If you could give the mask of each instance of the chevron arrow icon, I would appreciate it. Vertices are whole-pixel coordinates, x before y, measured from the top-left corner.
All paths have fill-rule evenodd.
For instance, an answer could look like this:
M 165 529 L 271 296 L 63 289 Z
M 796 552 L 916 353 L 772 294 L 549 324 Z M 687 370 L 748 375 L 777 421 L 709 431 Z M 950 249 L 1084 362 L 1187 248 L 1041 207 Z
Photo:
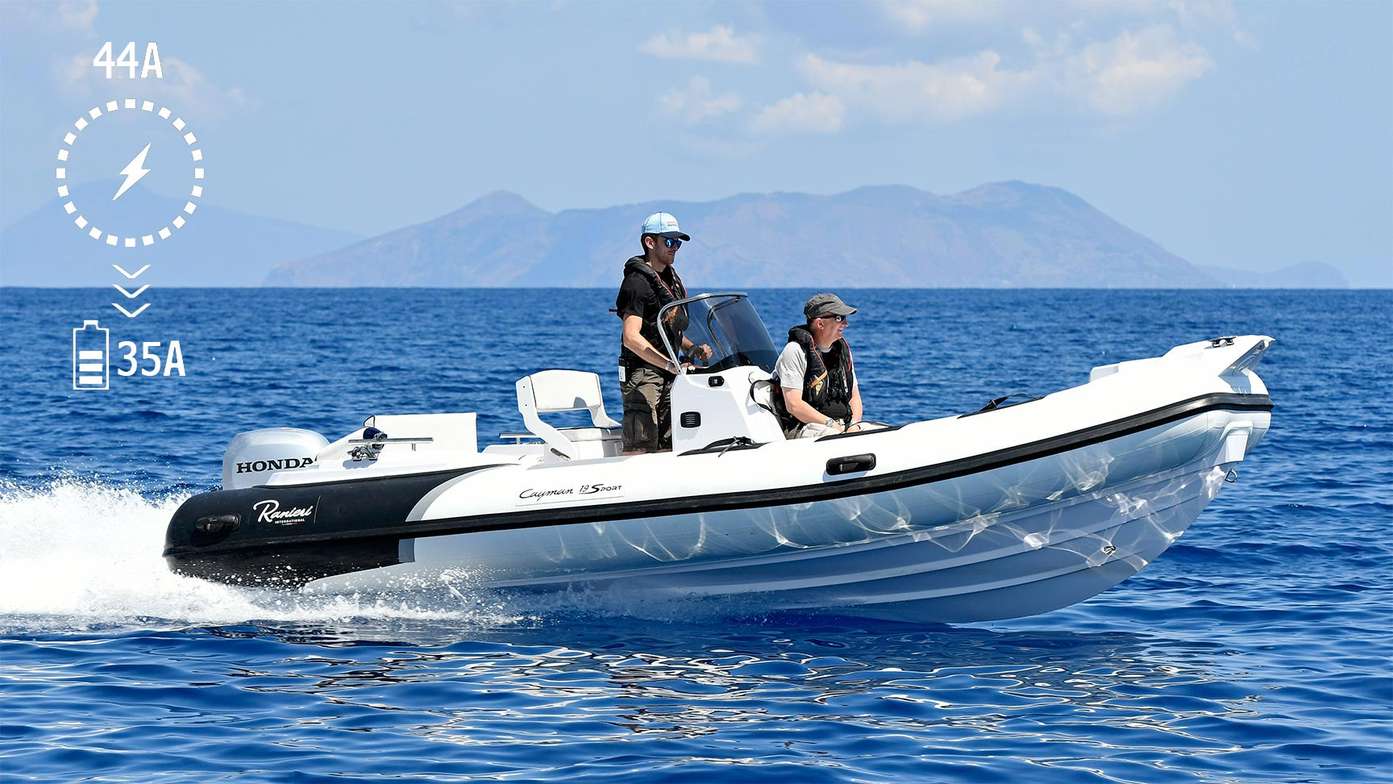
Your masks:
M 111 303 L 113 307 L 119 311 L 128 318 L 135 318 L 146 309 L 150 306 L 150 303 L 146 303 L 132 312 L 127 310 L 118 303 Z
M 112 264 L 113 268 L 128 279 L 135 279 L 149 269 L 150 265 L 146 264 L 136 271 L 134 273 L 128 272 L 118 264 Z
M 127 290 L 119 284 L 112 284 L 114 288 L 121 292 L 126 298 L 131 299 L 140 296 L 143 292 L 149 288 L 149 284 L 143 285 L 133 292 Z

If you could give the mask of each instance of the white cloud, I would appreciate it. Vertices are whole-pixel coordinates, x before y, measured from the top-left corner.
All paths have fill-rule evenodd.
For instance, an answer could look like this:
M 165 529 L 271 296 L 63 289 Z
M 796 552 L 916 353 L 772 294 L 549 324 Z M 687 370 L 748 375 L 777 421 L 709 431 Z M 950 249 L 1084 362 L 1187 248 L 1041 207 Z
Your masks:
M 1244 30 L 1232 0 L 1055 0 L 1048 2 L 1033 0 L 876 0 L 876 5 L 885 21 L 898 31 L 911 35 L 946 30 L 1006 31 L 1017 27 L 1038 28 L 1058 27 L 1081 32 L 1091 28 L 1097 36 L 1103 28 L 1120 23 L 1131 25 L 1173 24 L 1183 29 L 1198 32 L 1224 31 L 1239 45 L 1249 48 L 1257 46 L 1253 36 Z
M 1179 40 L 1170 26 L 1160 25 L 1123 32 L 1110 39 L 1078 45 L 1062 34 L 1050 43 L 1030 29 L 1021 34 L 1030 51 L 1023 65 L 1008 68 L 998 51 L 987 49 L 970 56 L 933 62 L 911 60 L 890 65 L 842 62 L 807 54 L 797 66 L 814 93 L 796 95 L 765 109 L 755 120 L 755 129 L 767 132 L 815 129 L 826 134 L 839 130 L 848 108 L 863 109 L 868 115 L 889 123 L 948 123 L 993 112 L 1071 103 L 1104 116 L 1133 115 L 1159 106 L 1213 67 L 1212 59 L 1198 44 Z
M 724 25 L 716 25 L 710 31 L 671 35 L 664 33 L 655 35 L 639 46 L 640 52 L 664 59 L 684 59 L 739 63 L 753 63 L 758 61 L 757 40 L 751 36 L 742 37 L 737 35 L 731 27 Z
M 0 13 L 0 30 L 17 34 L 24 33 L 43 35 L 76 33 L 82 35 L 92 35 L 95 31 L 95 24 L 99 11 L 97 0 L 62 0 L 56 3 L 46 2 L 10 3 L 4 4 L 4 13 Z
M 896 122 L 919 119 L 941 122 L 955 120 L 993 110 L 1034 80 L 1034 74 L 1001 68 L 1001 56 L 989 49 L 971 57 L 937 63 L 913 61 L 891 65 L 869 65 L 837 62 L 810 55 L 803 59 L 800 68 L 810 83 L 824 92 L 842 97 L 846 102 L 863 105 L 882 118 Z
M 1158 26 L 1135 32 L 1126 31 L 1110 41 L 1088 44 L 1066 66 L 1064 77 L 1069 87 L 1082 93 L 1091 107 L 1104 114 L 1125 115 L 1151 108 L 1169 99 L 1188 83 L 1204 75 L 1214 65 L 1206 52 L 1196 44 L 1178 41 L 1170 27 Z
M 1237 25 L 1237 13 L 1230 0 L 1170 0 L 1167 5 L 1182 24 L 1203 27 L 1213 26 L 1230 27 Z
M 761 110 L 754 119 L 752 129 L 759 133 L 805 133 L 826 134 L 835 133 L 842 128 L 845 115 L 845 104 L 836 96 L 823 93 L 799 93 L 783 99 Z
M 659 100 L 660 105 L 664 111 L 673 116 L 678 117 L 688 124 L 693 124 L 736 111 L 743 103 L 735 93 L 713 94 L 709 80 L 699 75 L 691 78 L 685 88 L 678 88 L 663 95 Z
M 846 55 L 807 53 L 794 62 L 803 84 L 788 90 L 782 100 L 755 108 L 747 128 L 758 134 L 807 133 L 838 134 L 852 116 L 888 123 L 945 124 L 1002 112 L 1020 113 L 1073 111 L 1103 117 L 1128 117 L 1158 108 L 1216 67 L 1203 43 L 1219 46 L 1221 34 L 1245 43 L 1231 0 L 1060 0 L 1049 4 L 1023 0 L 873 0 L 884 20 L 907 35 L 929 35 L 937 57 L 875 58 L 875 50 Z M 753 62 L 757 59 L 753 38 L 740 38 L 729 26 L 717 26 L 704 33 L 657 34 L 639 47 L 646 53 L 661 57 Z M 691 124 L 740 111 L 741 103 L 735 94 L 715 95 L 706 79 L 698 77 L 662 97 L 663 109 Z M 904 41 L 879 51 L 903 50 Z
M 1257 49 L 1257 39 L 1243 27 L 1236 10 L 1230 0 L 1171 0 L 1170 7 L 1182 27 L 1194 29 L 1218 29 L 1227 30 L 1236 44 L 1248 49 Z
M 999 20 L 1004 4 L 998 0 L 879 0 L 878 5 L 885 16 L 894 24 L 911 32 L 916 32 L 942 24 L 972 24 Z
M 89 33 L 94 31 L 94 24 L 99 12 L 98 3 L 94 0 L 67 0 L 59 3 L 57 9 L 57 19 L 66 29 Z
M 251 102 L 241 87 L 223 88 L 213 83 L 198 69 L 179 57 L 161 56 L 163 79 L 129 79 L 129 72 L 122 68 L 113 69 L 112 78 L 107 80 L 104 70 L 92 66 L 93 51 L 72 56 L 60 66 L 57 76 L 59 86 L 72 95 L 86 98 L 105 97 L 124 91 L 168 102 L 172 110 L 189 113 L 192 120 L 216 119 L 230 112 L 247 108 Z M 137 53 L 137 61 L 143 64 L 143 54 Z
M 1167 12 L 1175 3 L 1171 0 L 1068 0 L 1059 4 L 1070 14 L 1109 14 L 1119 16 L 1146 16 Z
M 876 0 L 876 4 L 885 18 L 910 32 L 918 32 L 933 26 L 997 25 L 1004 20 L 1011 20 L 1018 24 L 1036 24 L 1049 19 L 1067 19 L 1073 21 L 1087 21 L 1088 17 L 1140 17 L 1147 18 L 1172 17 L 1181 23 L 1212 27 L 1234 25 L 1238 21 L 1232 0 L 1057 0 L 1047 3 L 1030 0 Z

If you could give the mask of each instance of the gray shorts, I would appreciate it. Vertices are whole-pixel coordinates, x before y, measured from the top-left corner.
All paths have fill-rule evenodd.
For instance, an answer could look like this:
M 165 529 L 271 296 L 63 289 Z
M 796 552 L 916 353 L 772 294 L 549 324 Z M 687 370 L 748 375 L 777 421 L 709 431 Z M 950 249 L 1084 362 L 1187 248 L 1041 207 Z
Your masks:
M 619 371 L 623 411 L 623 450 L 627 452 L 643 451 L 652 452 L 671 449 L 670 393 L 672 379 L 655 369 L 646 367 L 628 368 L 621 366 Z

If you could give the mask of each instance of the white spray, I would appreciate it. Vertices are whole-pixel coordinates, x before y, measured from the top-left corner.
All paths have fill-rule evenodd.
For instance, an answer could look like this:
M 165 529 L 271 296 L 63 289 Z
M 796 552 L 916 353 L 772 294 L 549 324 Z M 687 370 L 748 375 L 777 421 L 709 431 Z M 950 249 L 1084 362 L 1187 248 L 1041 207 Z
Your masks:
M 251 621 L 345 622 L 354 619 L 439 619 L 488 626 L 513 623 L 517 615 L 461 579 L 433 591 L 369 596 L 308 596 L 293 592 L 233 587 L 173 574 L 161 556 L 167 522 L 186 496 L 147 497 L 133 490 L 93 481 L 65 477 L 40 487 L 24 487 L 0 481 L 0 626 L 39 629 L 82 629 L 94 626 L 230 624 Z

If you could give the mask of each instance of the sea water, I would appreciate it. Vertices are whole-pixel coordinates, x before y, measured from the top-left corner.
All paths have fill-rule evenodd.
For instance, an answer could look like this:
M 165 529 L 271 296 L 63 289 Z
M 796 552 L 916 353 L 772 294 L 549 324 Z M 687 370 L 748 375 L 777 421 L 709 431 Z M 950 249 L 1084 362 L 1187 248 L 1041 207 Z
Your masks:
M 1 290 L 0 327 L 7 360 L 0 470 L 0 779 L 22 781 L 774 781 L 1363 782 L 1389 780 L 1393 764 L 1390 526 L 1393 522 L 1392 293 L 1336 291 L 840 291 L 859 311 L 848 330 L 869 418 L 899 422 L 963 413 L 1007 392 L 1041 393 L 1084 382 L 1091 366 L 1160 354 L 1173 345 L 1225 334 L 1265 333 L 1278 339 L 1258 368 L 1276 404 L 1270 433 L 1183 539 L 1139 575 L 1085 603 L 1038 617 L 954 627 L 740 614 L 592 595 L 527 600 L 490 594 L 463 575 L 430 593 L 325 598 L 229 587 L 171 575 L 159 555 L 166 521 L 182 499 L 217 485 L 223 448 L 236 432 L 266 426 L 308 427 L 335 439 L 372 414 L 477 410 L 481 438 L 519 428 L 512 381 L 539 368 L 572 367 L 601 373 L 610 412 L 619 412 L 615 371 L 619 326 L 608 290 L 151 290 L 151 309 L 130 322 L 112 311 L 105 290 Z M 72 390 L 72 330 L 97 317 L 110 330 L 114 362 L 120 340 L 180 342 L 187 376 L 112 377 L 107 392 Z M 811 291 L 760 290 L 751 296 L 779 342 Z

